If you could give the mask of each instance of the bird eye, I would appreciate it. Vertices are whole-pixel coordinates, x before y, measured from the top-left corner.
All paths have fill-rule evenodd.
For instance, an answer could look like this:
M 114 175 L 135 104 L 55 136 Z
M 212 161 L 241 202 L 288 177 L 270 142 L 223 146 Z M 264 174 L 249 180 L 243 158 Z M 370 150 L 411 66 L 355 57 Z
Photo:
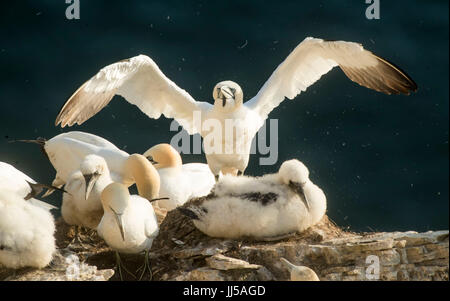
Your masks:
M 154 164 L 158 164 L 157 163 L 153 158 L 152 156 L 148 156 L 146 157 L 150 162 L 150 163 Z

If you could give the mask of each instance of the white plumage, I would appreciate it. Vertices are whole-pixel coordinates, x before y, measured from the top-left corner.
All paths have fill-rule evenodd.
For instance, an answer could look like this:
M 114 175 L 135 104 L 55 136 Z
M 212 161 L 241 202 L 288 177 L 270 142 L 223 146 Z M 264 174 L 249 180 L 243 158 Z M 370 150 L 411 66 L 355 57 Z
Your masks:
M 123 185 L 118 183 L 112 183 L 106 187 L 102 193 L 102 201 L 104 214 L 98 226 L 97 231 L 100 236 L 104 239 L 109 246 L 120 253 L 139 253 L 145 250 L 149 250 L 155 237 L 157 236 L 159 230 L 155 213 L 149 200 L 136 195 L 130 195 L 127 188 Z
M 111 176 L 114 181 L 123 182 L 125 174 L 123 174 L 125 161 L 129 156 L 129 154 L 121 150 L 104 138 L 88 133 L 75 131 L 60 134 L 46 141 L 42 140 L 38 140 L 41 144 L 45 153 L 56 171 L 55 178 L 53 182 L 54 186 L 60 187 L 66 183 L 73 172 L 79 170 L 80 165 L 87 155 L 94 154 L 103 157 L 106 161 L 111 172 Z
M 243 176 L 237 177 L 226 175 L 217 183 L 210 195 L 187 202 L 183 207 L 179 207 L 180 211 L 191 218 L 198 229 L 211 237 L 235 238 L 246 237 L 261 238 L 279 236 L 297 231 L 301 232 L 320 221 L 326 210 L 326 198 L 322 190 L 310 181 L 308 169 L 298 160 L 289 160 L 282 164 L 278 173 L 265 175 L 257 178 Z
M 140 196 L 134 195 L 130 196 L 129 192 L 126 186 L 120 183 L 111 183 L 101 192 L 101 200 L 104 212 L 103 216 L 97 228 L 98 234 L 105 240 L 108 245 L 116 251 L 117 267 L 122 280 L 121 263 L 119 253 L 139 253 L 145 250 L 145 258 L 141 276 L 142 277 L 147 269 L 152 275 L 148 257 L 148 253 L 153 241 L 158 234 L 159 229 L 155 212 L 150 202 L 159 196 L 160 181 L 158 173 L 149 161 L 144 156 L 137 154 L 130 155 L 131 161 L 131 168 L 136 169 L 140 176 L 136 181 L 137 188 Z
M 143 155 L 152 162 L 159 174 L 161 183 L 160 186 L 159 198 L 169 198 L 158 201 L 158 205 L 168 210 L 172 210 L 181 205 L 192 198 L 206 196 L 211 190 L 215 184 L 215 179 L 207 164 L 195 163 L 182 164 L 182 160 L 180 155 L 170 144 L 159 144 L 146 151 Z
M 54 237 L 55 227 L 53 217 L 49 211 L 26 201 L 15 193 L 9 190 L 4 190 L 0 189 L 0 266 L 4 266 L 15 269 L 29 266 L 31 267 L 42 268 L 48 265 L 52 259 L 55 248 L 55 242 Z
M 95 155 L 87 155 L 81 164 L 79 170 L 72 173 L 64 187 L 67 193 L 63 194 L 63 200 L 61 210 L 62 216 L 66 223 L 73 225 L 83 226 L 91 229 L 95 229 L 99 223 L 103 215 L 103 209 L 100 197 L 101 193 L 106 186 L 112 182 L 107 164 L 103 157 Z
M 143 54 L 105 67 L 76 91 L 65 104 L 56 118 L 56 124 L 66 125 L 81 124 L 105 107 L 115 94 L 121 95 L 129 102 L 135 105 L 151 118 L 159 118 L 162 114 L 168 118 L 175 118 L 189 134 L 199 133 L 205 138 L 203 142 L 208 163 L 213 173 L 217 176 L 220 172 L 234 174 L 243 173 L 248 164 L 252 139 L 263 124 L 269 113 L 286 98 L 292 99 L 305 90 L 334 67 L 339 66 L 349 79 L 363 86 L 388 94 L 410 93 L 417 90 L 417 86 L 411 78 L 394 65 L 364 49 L 360 44 L 342 41 L 326 41 L 314 38 L 305 38 L 273 73 L 255 97 L 243 104 L 243 91 L 236 83 L 229 81 L 222 82 L 216 85 L 213 91 L 214 105 L 204 102 L 195 101 L 192 97 L 164 75 L 152 59 Z M 226 120 L 232 120 L 237 134 L 232 138 L 226 138 Z M 221 128 L 214 132 L 211 125 L 218 122 Z M 195 114 L 200 114 L 197 123 Z
M 78 189 L 79 185 L 85 185 L 80 170 L 80 166 L 87 155 L 93 154 L 103 158 L 107 165 L 112 181 L 122 183 L 128 186 L 132 185 L 135 181 L 129 169 L 127 161 L 130 156 L 127 152 L 121 150 L 103 138 L 92 134 L 81 132 L 69 132 L 58 135 L 47 141 L 42 142 L 44 149 L 57 173 L 53 183 L 56 187 L 68 183 L 70 177 L 73 183 L 64 189 L 74 195 L 79 191 L 79 195 L 75 199 L 82 197 L 83 191 Z M 158 201 L 160 205 L 170 210 L 182 204 L 192 197 L 200 197 L 208 194 L 216 181 L 207 164 L 197 163 L 183 164 L 179 153 L 168 144 L 161 144 L 151 148 L 144 153 L 145 157 L 153 156 L 158 159 L 159 163 L 155 163 L 161 178 L 161 197 L 169 197 L 169 200 Z
M 57 208 L 49 204 L 38 200 L 33 197 L 40 191 L 33 190 L 30 184 L 36 184 L 35 188 L 40 188 L 39 184 L 28 176 L 11 165 L 0 161 L 0 265 L 15 269 L 28 266 L 32 267 L 43 268 L 51 261 L 55 248 L 54 234 L 55 230 L 54 219 L 49 210 Z

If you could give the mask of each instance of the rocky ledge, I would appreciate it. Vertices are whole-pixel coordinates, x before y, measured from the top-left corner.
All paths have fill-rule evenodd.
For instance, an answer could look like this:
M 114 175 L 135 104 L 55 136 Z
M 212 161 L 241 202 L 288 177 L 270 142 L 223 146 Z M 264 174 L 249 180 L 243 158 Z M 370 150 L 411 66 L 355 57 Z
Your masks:
M 144 274 L 142 280 L 288 280 L 290 276 L 280 259 L 282 257 L 297 265 L 307 266 L 315 271 L 321 280 L 449 280 L 449 230 L 418 233 L 413 231 L 403 232 L 385 232 L 357 233 L 341 230 L 325 216 L 320 223 L 302 233 L 262 242 L 249 239 L 237 240 L 228 240 L 211 238 L 198 231 L 190 221 L 176 210 L 168 213 L 161 223 L 160 234 L 154 242 L 150 253 L 151 273 Z M 0 269 L 0 279 L 9 280 L 119 280 L 118 273 L 114 273 L 115 255 L 93 231 L 80 233 L 81 243 L 70 243 L 74 235 L 74 229 L 58 219 L 56 240 L 59 248 L 51 265 L 42 270 L 28 269 L 13 271 Z M 143 262 L 143 255 L 121 255 L 123 262 L 130 273 L 123 272 L 123 280 L 137 280 L 140 273 L 136 272 Z

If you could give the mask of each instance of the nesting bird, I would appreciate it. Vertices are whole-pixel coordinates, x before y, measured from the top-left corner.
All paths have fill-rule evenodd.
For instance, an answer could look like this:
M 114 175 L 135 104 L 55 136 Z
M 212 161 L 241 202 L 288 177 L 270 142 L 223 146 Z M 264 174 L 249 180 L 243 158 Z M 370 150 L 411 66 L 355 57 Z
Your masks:
M 230 81 L 219 82 L 213 89 L 214 104 L 196 101 L 186 92 L 165 76 L 153 60 L 145 55 L 141 55 L 112 64 L 103 68 L 93 77 L 82 85 L 66 102 L 57 116 L 55 124 L 63 127 L 67 125 L 81 124 L 104 108 L 116 94 L 123 96 L 127 101 L 136 106 L 151 118 L 158 119 L 162 113 L 165 117 L 176 119 L 189 134 L 199 133 L 202 137 L 207 160 L 212 172 L 217 176 L 221 173 L 242 174 L 248 165 L 252 139 L 263 125 L 269 114 L 275 108 L 286 98 L 292 99 L 313 84 L 334 67 L 339 66 L 349 79 L 365 87 L 388 94 L 407 94 L 417 90 L 417 85 L 408 75 L 387 61 L 366 50 L 358 43 L 339 41 L 328 41 L 308 37 L 295 48 L 277 68 L 255 96 L 244 104 L 243 91 L 239 85 Z M 236 135 L 226 135 L 230 131 Z
M 92 154 L 103 158 L 107 165 L 111 180 L 129 186 L 135 183 L 135 178 L 140 176 L 133 173 L 130 155 L 126 152 L 121 150 L 104 138 L 88 133 L 75 131 L 58 135 L 47 141 L 43 140 L 24 140 L 39 143 L 56 171 L 55 179 L 52 184 L 59 187 L 71 181 L 78 184 L 71 184 L 77 187 L 84 181 L 80 172 L 80 166 L 87 156 Z M 147 150 L 144 155 L 154 164 L 160 174 L 162 196 L 170 198 L 166 201 L 160 201 L 160 205 L 170 211 L 177 206 L 182 204 L 192 197 L 200 197 L 208 194 L 215 183 L 214 178 L 207 164 L 197 163 L 182 164 L 181 156 L 175 149 L 168 144 L 159 144 Z M 90 183 L 95 183 L 95 176 Z M 74 193 L 73 189 L 68 189 Z M 97 198 L 99 204 L 99 197 Z
M 148 261 L 148 252 L 152 245 L 152 243 L 158 234 L 159 229 L 156 216 L 152 206 L 149 200 L 136 195 L 130 195 L 126 186 L 119 183 L 111 183 L 102 192 L 101 197 L 104 213 L 97 229 L 98 234 L 102 237 L 109 246 L 116 251 L 118 269 L 122 279 L 121 268 L 121 261 L 118 253 L 139 253 L 145 250 L 145 261 L 141 278 L 147 268 L 151 272 Z M 152 182 L 153 190 L 153 196 L 157 196 L 157 184 Z M 157 175 L 156 170 L 153 175 Z
M 158 201 L 158 205 L 170 211 L 183 204 L 191 198 L 200 197 L 208 195 L 215 184 L 215 179 L 207 164 L 195 163 L 182 164 L 182 160 L 180 154 L 169 144 L 158 144 L 146 151 L 143 155 L 152 163 L 159 173 L 161 183 L 159 193 L 159 197 L 166 197 L 167 199 Z
M 280 258 L 282 262 L 289 271 L 290 273 L 290 280 L 293 281 L 320 281 L 320 280 L 315 272 L 311 269 L 305 266 L 298 266 L 293 264 L 284 258 Z
M 65 222 L 70 225 L 74 225 L 86 227 L 92 229 L 96 229 L 103 215 L 103 209 L 100 197 L 101 193 L 106 186 L 112 182 L 109 170 L 106 162 L 103 157 L 91 154 L 85 157 L 78 170 L 72 173 L 69 177 L 67 182 L 64 187 L 67 192 L 63 196 L 61 211 L 62 216 Z
M 62 215 L 65 221 L 69 224 L 82 226 L 95 229 L 103 215 L 103 211 L 100 197 L 103 190 L 107 185 L 113 182 L 106 160 L 102 157 L 95 155 L 87 155 L 81 164 L 79 170 L 74 172 L 69 178 L 65 188 L 68 193 L 64 195 L 62 209 Z M 149 199 L 155 198 L 154 194 L 148 191 L 149 181 L 149 174 L 153 172 L 154 168 L 146 158 L 139 154 L 128 155 L 123 164 L 123 179 L 127 187 L 135 183 L 139 193 L 142 197 Z M 157 183 L 159 188 L 159 178 L 151 180 Z
M 54 234 L 55 230 L 54 219 L 49 210 L 57 208 L 34 198 L 42 192 L 43 188 L 51 188 L 51 186 L 37 183 L 31 178 L 11 165 L 0 161 L 0 265 L 15 269 L 29 266 L 31 267 L 42 268 L 48 265 L 52 258 L 55 250 Z
M 55 241 L 54 236 L 55 228 L 53 216 L 49 211 L 26 201 L 18 196 L 7 191 L 0 190 L 0 265 L 15 269 L 25 267 L 31 267 L 42 268 L 48 265 L 52 259 L 55 248 Z
M 320 221 L 326 210 L 326 198 L 322 190 L 310 181 L 308 168 L 298 160 L 290 160 L 284 162 L 281 166 L 278 173 L 270 174 L 255 178 L 246 176 L 236 177 L 229 175 L 224 176 L 216 185 L 210 195 L 189 201 L 183 206 L 178 208 L 181 212 L 192 219 L 195 226 L 201 231 L 209 236 L 227 238 L 238 238 L 249 237 L 258 239 L 282 236 L 290 233 L 303 231 Z
M 130 195 L 127 188 L 123 184 L 117 183 L 112 183 L 106 187 L 102 193 L 102 202 L 104 214 L 97 228 L 98 233 L 108 244 L 112 248 L 121 253 L 138 253 L 150 248 L 153 240 L 158 233 L 158 226 L 156 220 L 156 216 L 149 200 L 136 195 Z

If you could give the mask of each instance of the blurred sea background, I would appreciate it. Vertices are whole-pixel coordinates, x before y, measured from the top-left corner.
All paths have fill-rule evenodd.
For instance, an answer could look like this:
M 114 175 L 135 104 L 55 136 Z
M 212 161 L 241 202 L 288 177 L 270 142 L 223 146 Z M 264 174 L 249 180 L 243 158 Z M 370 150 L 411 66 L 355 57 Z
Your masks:
M 35 144 L 7 143 L 15 139 L 50 138 L 60 133 L 75 130 L 86 131 L 103 137 L 130 153 L 141 153 L 154 144 L 170 141 L 176 132 L 169 132 L 171 119 L 153 120 L 118 96 L 102 111 L 82 125 L 63 129 L 54 126 L 56 115 L 68 97 L 102 67 L 119 60 L 141 54 L 149 55 L 168 77 L 198 100 L 212 102 L 212 89 L 218 81 L 235 80 L 243 88 L 245 101 L 253 97 L 275 69 L 305 37 L 310 36 L 331 40 L 344 40 L 362 43 L 364 47 L 399 66 L 415 80 L 419 87 L 418 92 L 408 96 L 388 96 L 359 86 L 350 81 L 337 67 L 293 101 L 285 100 L 269 117 L 279 120 L 278 162 L 274 165 L 259 166 L 259 154 L 252 155 L 246 174 L 255 176 L 277 171 L 281 163 L 287 159 L 298 158 L 310 168 L 312 180 L 324 190 L 328 199 L 328 215 L 339 225 L 355 231 L 434 230 L 449 228 L 449 124 L 449 1 L 381 1 L 380 20 L 366 20 L 365 12 L 368 5 L 364 0 L 296 1 L 116 1 L 80 0 L 80 20 L 67 20 L 65 14 L 67 4 L 62 0 L 2 1 L 0 10 L 0 160 L 12 164 L 39 182 L 51 183 L 56 172 Z M 183 155 L 184 162 L 206 162 L 204 155 Z M 61 194 L 55 193 L 46 200 L 60 206 Z

